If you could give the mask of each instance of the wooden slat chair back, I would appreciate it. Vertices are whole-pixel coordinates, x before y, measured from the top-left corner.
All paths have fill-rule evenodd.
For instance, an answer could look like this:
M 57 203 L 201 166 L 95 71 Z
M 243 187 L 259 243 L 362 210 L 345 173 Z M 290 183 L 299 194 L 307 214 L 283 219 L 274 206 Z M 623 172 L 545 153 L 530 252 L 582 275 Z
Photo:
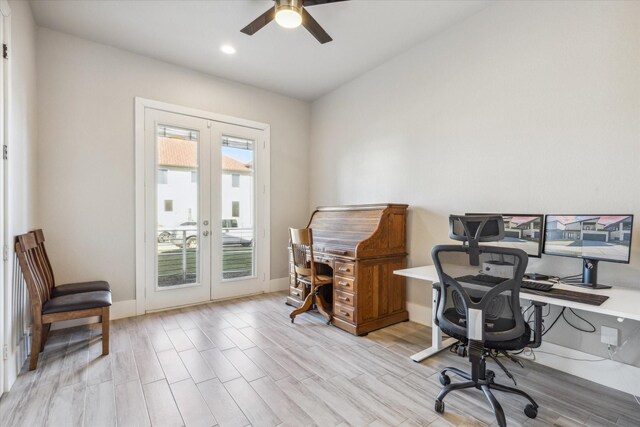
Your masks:
M 99 316 L 102 324 L 102 343 L 103 355 L 107 355 L 109 351 L 109 323 L 111 299 L 111 291 L 95 291 L 52 297 L 51 281 L 53 276 L 47 274 L 41 251 L 39 251 L 35 233 L 29 233 L 17 236 L 15 248 L 20 268 L 28 289 L 32 322 L 32 342 L 30 362 L 30 371 L 36 368 L 39 354 L 44 347 L 50 327 L 52 322 Z
M 301 286 L 309 286 L 310 290 L 301 307 L 295 310 L 290 315 L 292 324 L 296 316 L 301 313 L 311 310 L 315 307 L 330 323 L 332 315 L 326 307 L 328 306 L 319 292 L 320 287 L 333 284 L 333 280 L 332 276 L 318 275 L 314 261 L 313 246 L 313 234 L 311 228 L 301 229 L 296 229 L 290 228 L 289 231 L 295 278 L 294 282 L 296 287 Z
M 45 240 L 43 230 L 37 229 L 32 232 L 34 234 L 37 246 L 35 250 L 41 270 L 43 279 L 49 287 L 50 291 L 50 297 L 54 297 L 94 291 L 111 291 L 109 284 L 104 281 L 95 281 L 58 285 L 56 286 L 55 278 L 50 260 L 44 244 Z
M 292 254 L 295 273 L 302 276 L 310 276 L 315 275 L 315 264 L 310 260 L 313 260 L 312 229 L 290 229 L 290 234 Z
M 42 229 L 37 229 L 33 231 L 37 247 L 36 248 L 36 253 L 38 257 L 43 268 L 43 272 L 44 278 L 52 290 L 55 286 L 55 279 L 49 258 L 44 245 L 44 234 Z

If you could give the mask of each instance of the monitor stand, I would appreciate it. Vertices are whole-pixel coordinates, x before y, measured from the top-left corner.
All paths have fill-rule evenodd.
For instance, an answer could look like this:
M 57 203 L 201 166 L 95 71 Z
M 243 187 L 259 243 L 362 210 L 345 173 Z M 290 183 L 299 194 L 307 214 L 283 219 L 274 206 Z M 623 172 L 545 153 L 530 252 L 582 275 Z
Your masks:
M 598 284 L 597 281 L 598 264 L 599 260 L 584 258 L 583 261 L 583 270 L 582 283 L 566 283 L 572 285 L 579 286 L 591 289 L 609 289 L 612 287 L 608 285 Z

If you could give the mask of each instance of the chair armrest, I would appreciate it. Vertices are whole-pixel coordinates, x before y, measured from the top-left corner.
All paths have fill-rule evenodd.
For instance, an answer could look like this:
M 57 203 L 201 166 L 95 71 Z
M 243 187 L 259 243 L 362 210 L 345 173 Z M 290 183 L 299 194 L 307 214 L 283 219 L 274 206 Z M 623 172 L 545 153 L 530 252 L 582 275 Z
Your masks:
M 533 341 L 530 341 L 527 346 L 531 348 L 536 348 L 540 347 L 542 340 L 542 307 L 546 305 L 546 303 L 532 302 L 534 306 L 534 325 L 533 329 L 534 333 L 534 337 Z
M 432 287 L 437 293 L 436 303 L 432 306 L 433 311 L 432 315 L 435 325 L 439 327 L 439 322 L 437 316 L 438 309 L 441 302 L 441 287 L 439 282 L 432 283 Z

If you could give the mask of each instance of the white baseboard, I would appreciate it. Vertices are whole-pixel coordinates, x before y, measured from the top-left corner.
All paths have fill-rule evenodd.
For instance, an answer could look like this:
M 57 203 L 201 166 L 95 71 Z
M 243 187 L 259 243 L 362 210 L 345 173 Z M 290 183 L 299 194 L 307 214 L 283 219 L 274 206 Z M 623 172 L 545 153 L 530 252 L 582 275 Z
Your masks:
M 269 290 L 266 292 L 274 292 L 288 290 L 289 286 L 289 277 L 282 277 L 284 278 L 271 279 L 269 285 Z
M 127 300 L 125 301 L 118 301 L 113 303 L 111 307 L 110 318 L 113 320 L 127 317 L 136 316 L 136 300 Z M 53 330 L 57 330 L 99 322 L 99 318 L 96 316 L 87 318 L 63 321 L 54 323 L 51 328 Z

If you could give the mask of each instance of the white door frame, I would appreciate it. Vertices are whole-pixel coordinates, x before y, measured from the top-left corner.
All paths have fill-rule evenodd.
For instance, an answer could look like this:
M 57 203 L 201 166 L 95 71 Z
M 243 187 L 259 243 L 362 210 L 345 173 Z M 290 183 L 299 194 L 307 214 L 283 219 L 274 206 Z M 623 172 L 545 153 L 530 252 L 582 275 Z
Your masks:
M 11 323 L 11 288 L 12 278 L 7 267 L 8 263 L 8 257 L 11 252 L 8 247 L 7 192 L 8 188 L 7 177 L 7 162 L 0 159 L 0 247 L 3 253 L 0 265 L 0 280 L 3 285 L 0 290 L 0 352 L 4 353 L 5 346 L 10 347 L 13 327 Z M 10 77 L 8 60 L 2 59 L 0 65 L 0 146 L 9 145 L 8 132 L 10 88 L 9 89 Z M 0 27 L 0 52 L 2 48 L 5 43 L 10 53 L 11 50 L 10 37 L 10 15 L 11 11 L 7 0 L 0 0 L 0 19 L 2 23 Z M 0 396 L 5 392 L 9 391 L 8 365 L 11 358 L 9 357 L 5 360 L 0 360 Z M 10 354 L 13 350 L 12 347 L 8 349 Z
M 263 192 L 263 220 L 264 228 L 255 230 L 262 235 L 264 260 L 262 264 L 263 280 L 263 292 L 268 291 L 270 276 L 270 154 L 270 125 L 263 123 L 234 117 L 148 99 L 136 97 L 135 102 L 135 234 L 136 282 L 136 315 L 145 314 L 145 285 L 147 281 L 147 275 L 145 259 L 146 250 L 145 245 L 146 225 L 145 214 L 145 109 L 147 108 L 195 117 L 213 121 L 246 127 L 264 131 L 264 139 L 262 143 L 265 148 L 263 158 L 261 162 L 263 173 L 257 191 Z

